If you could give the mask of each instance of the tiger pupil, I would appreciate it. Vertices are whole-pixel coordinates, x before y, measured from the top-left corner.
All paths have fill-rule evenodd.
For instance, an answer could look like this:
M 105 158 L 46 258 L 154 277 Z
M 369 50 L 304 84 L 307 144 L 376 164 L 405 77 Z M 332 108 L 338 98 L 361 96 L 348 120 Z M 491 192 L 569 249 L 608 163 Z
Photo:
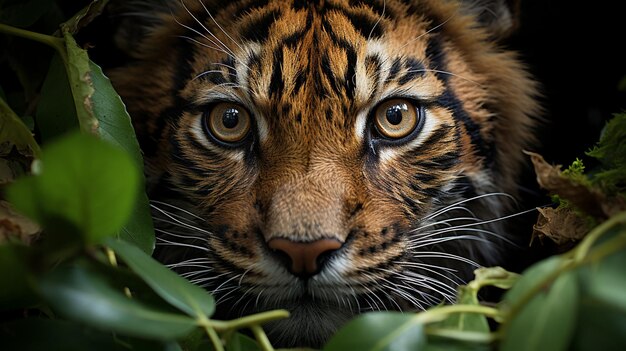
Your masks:
M 389 107 L 386 112 L 386 118 L 389 123 L 393 125 L 397 125 L 401 123 L 403 117 L 402 112 L 403 109 L 406 109 L 406 107 L 402 105 L 401 106 L 400 104 Z
M 230 108 L 230 109 L 225 110 L 222 116 L 222 123 L 225 128 L 230 129 L 234 128 L 238 125 L 239 121 L 239 112 L 238 110 L 234 108 Z

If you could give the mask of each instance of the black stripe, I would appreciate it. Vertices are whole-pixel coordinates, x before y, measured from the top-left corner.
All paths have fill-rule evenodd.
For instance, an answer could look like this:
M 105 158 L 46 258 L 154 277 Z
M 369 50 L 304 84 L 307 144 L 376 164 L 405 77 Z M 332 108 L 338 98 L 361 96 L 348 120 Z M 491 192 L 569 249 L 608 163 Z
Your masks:
M 328 55 L 323 55 L 322 58 L 321 66 L 323 74 L 325 75 L 327 79 L 330 83 L 332 88 L 335 93 L 335 94 L 340 95 L 340 90 L 335 77 L 329 60 Z
M 286 46 L 293 49 L 302 39 L 311 28 L 313 20 L 313 12 L 308 10 L 307 17 L 305 27 L 302 29 L 297 31 L 282 39 L 278 46 Z
M 346 92 L 347 97 L 352 98 L 354 97 L 355 86 L 355 82 L 352 80 L 355 76 L 355 69 L 357 62 L 357 55 L 356 51 L 352 45 L 348 41 L 343 41 L 342 47 L 346 50 L 347 58 L 347 67 L 346 72 L 344 77 L 345 83 L 344 81 Z
M 222 63 L 227 66 L 228 71 L 228 75 L 227 80 L 233 83 L 238 84 L 239 84 L 238 77 L 237 73 L 235 69 L 235 61 L 232 55 L 228 55 L 228 56 Z
M 270 30 L 272 25 L 280 15 L 280 11 L 276 10 L 271 10 L 264 14 L 259 18 L 255 20 L 251 21 L 244 26 L 241 31 L 241 37 L 246 40 L 251 41 L 262 43 L 266 41 L 269 35 Z
M 259 9 L 264 7 L 268 5 L 269 0 L 253 0 L 251 1 L 245 2 L 236 10 L 234 14 L 233 13 L 234 18 L 239 18 L 247 14 L 256 9 Z
M 270 96 L 274 95 L 279 96 L 282 94 L 284 87 L 283 74 L 282 70 L 283 58 L 283 47 L 279 47 L 274 50 L 273 57 L 273 61 L 272 72 L 269 89 L 269 94 Z
M 399 72 L 402 66 L 402 62 L 400 58 L 395 58 L 389 71 L 389 74 L 387 78 L 387 81 L 390 81 L 394 79 Z
M 355 29 L 365 38 L 379 38 L 383 35 L 384 31 L 382 27 L 382 23 L 377 23 L 378 19 L 361 12 L 344 12 L 345 17 L 350 21 Z
M 413 58 L 408 58 L 405 62 L 405 67 L 407 71 L 406 74 L 398 79 L 398 84 L 402 85 L 406 84 L 414 79 L 419 77 L 423 77 L 425 73 L 424 70 L 424 65 L 419 61 Z
M 446 58 L 443 49 L 443 44 L 441 38 L 437 35 L 431 37 L 428 43 L 426 51 L 427 57 L 430 62 L 430 69 L 436 70 L 435 76 L 444 83 L 446 89 L 442 95 L 437 99 L 437 103 L 452 109 L 453 117 L 457 120 L 462 122 L 470 138 L 471 142 L 476 148 L 480 155 L 484 156 L 488 161 L 490 166 L 493 159 L 493 146 L 486 144 L 482 137 L 480 127 L 469 115 L 458 98 L 454 93 L 450 87 L 449 80 L 450 76 L 442 72 L 447 72 L 447 67 Z
M 309 6 L 310 1 L 306 0 L 294 0 L 292 7 L 295 11 L 299 11 L 308 8 Z
M 451 151 L 442 155 L 420 162 L 420 166 L 427 167 L 434 169 L 441 170 L 445 170 L 450 169 L 459 163 L 459 153 L 456 151 Z
M 306 81 L 306 77 L 308 74 L 308 69 L 304 69 L 298 73 L 295 79 L 294 86 L 292 92 L 292 96 L 294 96 L 298 94 Z
M 349 7 L 367 7 L 371 9 L 376 15 L 381 17 L 385 15 L 391 15 L 389 8 L 384 5 L 384 0 L 349 0 Z
M 283 117 L 283 118 L 289 115 L 291 111 L 291 105 L 287 104 L 283 104 L 281 108 L 281 113 L 282 113 L 281 117 Z
M 201 78 L 204 81 L 208 81 L 216 85 L 218 85 L 226 83 L 227 81 L 222 72 L 213 71 L 202 75 Z
M 422 183 L 427 184 L 438 178 L 433 174 L 435 173 L 416 173 L 418 174 L 414 174 L 413 178 L 417 181 L 421 182 Z
M 436 129 L 419 147 L 415 149 L 412 153 L 417 154 L 425 154 L 432 151 L 432 149 L 436 149 L 441 145 L 438 145 L 441 140 L 448 135 L 450 131 L 453 127 L 451 126 L 443 126 L 443 127 Z

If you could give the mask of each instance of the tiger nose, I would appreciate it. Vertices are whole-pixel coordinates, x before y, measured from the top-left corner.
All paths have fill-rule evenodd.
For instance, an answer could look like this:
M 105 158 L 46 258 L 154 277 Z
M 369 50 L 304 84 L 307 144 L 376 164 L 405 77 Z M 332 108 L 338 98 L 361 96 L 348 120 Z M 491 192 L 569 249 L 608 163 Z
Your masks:
M 322 239 L 310 242 L 297 242 L 282 238 L 274 238 L 269 241 L 268 245 L 270 249 L 286 254 L 290 259 L 290 271 L 295 275 L 301 277 L 310 277 L 317 273 L 321 267 L 322 262 L 322 258 L 342 247 L 342 243 L 335 239 Z

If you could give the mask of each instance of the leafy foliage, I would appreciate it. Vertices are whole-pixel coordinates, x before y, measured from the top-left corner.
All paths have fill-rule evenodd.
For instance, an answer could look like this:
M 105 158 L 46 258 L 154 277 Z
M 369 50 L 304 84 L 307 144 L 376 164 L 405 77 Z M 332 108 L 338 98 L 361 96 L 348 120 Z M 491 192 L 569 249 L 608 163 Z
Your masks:
M 590 180 L 595 184 L 597 184 L 609 194 L 613 195 L 617 193 L 626 193 L 626 113 L 615 114 L 615 116 L 605 127 L 602 135 L 597 145 L 586 154 L 597 159 L 601 162 L 601 169 L 593 173 Z
M 189 283 L 150 257 L 155 241 L 147 198 L 143 190 L 141 154 L 123 103 L 100 68 L 90 60 L 88 52 L 76 43 L 74 36 L 102 11 L 107 1 L 92 1 L 75 15 L 62 13 L 65 7 L 52 0 L 0 1 L 0 33 L 8 34 L 0 40 L 34 41 L 54 48 L 55 54 L 32 55 L 37 67 L 49 67 L 47 71 L 29 70 L 15 63 L 13 54 L 5 55 L 7 67 L 16 74 L 18 85 L 1 82 L 0 97 L 0 186 L 12 206 L 0 201 L 0 339 L 3 350 L 145 350 L 273 350 L 261 326 L 266 322 L 288 317 L 288 311 L 270 311 L 229 321 L 211 320 L 216 303 L 206 291 Z M 459 287 L 456 304 L 437 306 L 419 313 L 367 313 L 351 321 L 329 341 L 324 350 L 567 350 L 621 350 L 626 344 L 626 274 L 626 214 L 623 199 L 626 181 L 626 114 L 620 114 L 608 124 L 598 145 L 587 154 L 598 159 L 601 167 L 588 173 L 580 159 L 563 172 L 533 154 L 540 184 L 571 205 L 543 211 L 542 233 L 549 238 L 581 242 L 570 251 L 540 262 L 519 275 L 497 267 L 477 269 L 474 281 Z M 507 290 L 501 302 L 487 304 L 478 298 L 484 286 Z M 36 29 L 49 27 L 54 22 L 58 36 L 44 35 Z M 43 230 L 16 213 L 15 209 L 40 224 Z M 255 339 L 236 332 L 248 328 Z M 593 226 L 586 220 L 581 215 L 593 218 Z

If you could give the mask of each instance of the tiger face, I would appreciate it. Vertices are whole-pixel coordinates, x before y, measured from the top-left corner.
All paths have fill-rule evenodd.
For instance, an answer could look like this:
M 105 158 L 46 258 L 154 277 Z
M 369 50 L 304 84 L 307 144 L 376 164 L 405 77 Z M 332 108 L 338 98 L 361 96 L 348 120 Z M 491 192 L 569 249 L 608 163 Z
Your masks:
M 136 5 L 143 16 L 120 26 L 133 61 L 111 72 L 112 80 L 129 108 L 144 154 L 158 237 L 157 256 L 182 275 L 213 293 L 218 302 L 217 318 L 230 318 L 276 308 L 289 309 L 292 318 L 269 325 L 269 336 L 277 346 L 321 346 L 336 329 L 356 314 L 373 310 L 418 310 L 453 298 L 455 289 L 477 265 L 497 263 L 508 239 L 501 217 L 507 212 L 522 157 L 521 150 L 531 139 L 532 115 L 536 114 L 535 86 L 513 54 L 498 47 L 495 40 L 511 26 L 511 13 L 503 1 L 483 2 L 482 7 L 453 1 L 417 0 L 354 1 L 342 0 L 308 1 L 247 0 L 229 2 L 186 0 L 169 4 L 169 8 L 140 11 L 145 2 Z

